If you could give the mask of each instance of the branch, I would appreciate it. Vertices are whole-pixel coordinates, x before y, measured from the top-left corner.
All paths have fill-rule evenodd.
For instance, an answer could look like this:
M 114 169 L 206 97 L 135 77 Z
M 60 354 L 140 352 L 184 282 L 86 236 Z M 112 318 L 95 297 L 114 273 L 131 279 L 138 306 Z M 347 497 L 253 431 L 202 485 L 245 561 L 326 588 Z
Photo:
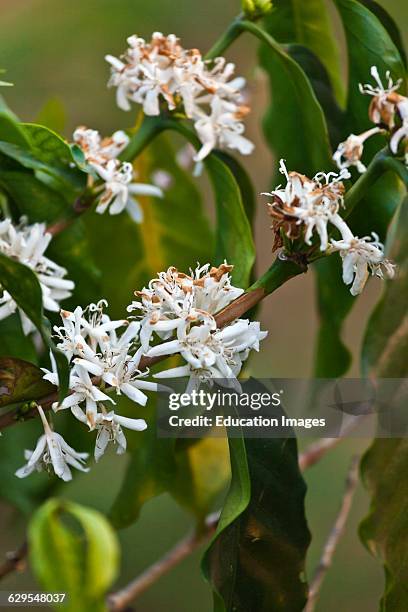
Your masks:
M 27 555 L 28 549 L 27 542 L 25 541 L 20 548 L 12 552 L 6 553 L 6 559 L 0 567 L 0 579 L 15 571 L 21 571 L 25 569 L 25 560 Z
M 194 532 L 183 539 L 161 559 L 156 562 L 148 568 L 139 576 L 122 589 L 112 594 L 108 597 L 108 605 L 111 611 L 118 612 L 125 609 L 129 603 L 138 597 L 144 592 L 162 576 L 169 572 L 170 570 L 191 554 L 212 536 L 215 532 L 219 518 L 219 513 L 207 517 L 205 524 L 205 528 L 201 533 Z
M 321 587 L 326 574 L 331 565 L 334 554 L 341 537 L 344 531 L 351 507 L 353 498 L 358 482 L 358 467 L 359 459 L 356 455 L 352 461 L 347 478 L 345 490 L 342 500 L 340 509 L 335 521 L 334 525 L 324 546 L 323 553 L 309 589 L 309 600 L 303 612 L 313 612 L 319 596 Z
M 302 472 L 316 464 L 326 453 L 334 448 L 350 433 L 357 428 L 360 424 L 368 415 L 363 414 L 353 418 L 344 426 L 343 430 L 339 436 L 327 438 L 323 438 L 310 445 L 304 452 L 299 455 L 299 467 Z

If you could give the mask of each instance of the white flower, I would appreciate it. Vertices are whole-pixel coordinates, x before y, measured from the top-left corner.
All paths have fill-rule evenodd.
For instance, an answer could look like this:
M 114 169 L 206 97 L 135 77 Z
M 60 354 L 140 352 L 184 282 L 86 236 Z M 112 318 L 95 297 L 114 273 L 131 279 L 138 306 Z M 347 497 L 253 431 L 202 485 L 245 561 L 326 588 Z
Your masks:
M 132 164 L 126 162 L 122 163 L 116 158 L 125 149 L 129 142 L 128 136 L 122 131 L 117 131 L 109 138 L 102 139 L 97 131 L 82 127 L 78 127 L 73 134 L 74 141 L 82 150 L 87 161 L 105 183 L 103 191 L 95 211 L 102 215 L 108 208 L 111 215 L 120 214 L 125 208 L 135 222 L 141 223 L 143 219 L 143 213 L 139 203 L 133 196 L 144 196 L 163 197 L 163 193 L 159 186 L 133 182 L 134 174 Z
M 266 337 L 267 332 L 261 332 L 259 323 L 239 319 L 219 331 L 216 326 L 215 321 L 194 325 L 188 331 L 185 327 L 178 329 L 178 338 L 153 347 L 148 351 L 147 356 L 152 357 L 180 353 L 188 365 L 163 371 L 156 375 L 157 378 L 166 378 L 186 376 L 190 376 L 192 385 L 201 380 L 222 379 L 236 379 L 242 367 L 242 363 L 246 360 L 251 349 L 259 350 L 259 342 Z
M 143 219 L 143 212 L 138 201 L 131 196 L 135 195 L 144 196 L 163 197 L 163 192 L 159 187 L 152 185 L 140 183 L 132 183 L 133 177 L 133 169 L 132 164 L 128 163 L 121 164 L 116 160 L 110 160 L 103 166 L 94 163 L 94 168 L 105 183 L 104 188 L 104 192 L 100 198 L 96 210 L 97 213 L 102 214 L 109 208 L 110 215 L 120 214 L 125 208 L 135 222 L 141 223 Z
M 203 145 L 199 152 L 195 155 L 194 160 L 198 162 L 203 160 L 215 147 L 237 150 L 243 155 L 247 155 L 251 154 L 254 148 L 254 144 L 242 135 L 245 129 L 244 125 L 240 120 L 246 113 L 246 107 L 239 107 L 234 103 L 223 100 L 217 96 L 214 96 L 210 104 L 211 111 L 208 115 L 204 113 L 195 121 L 194 125 L 198 136 Z
M 10 220 L 6 219 L 0 223 L 0 252 L 31 268 L 36 275 L 41 288 L 44 310 L 59 312 L 59 302 L 71 296 L 71 292 L 74 288 L 74 282 L 64 278 L 67 271 L 44 255 L 52 238 L 51 234 L 46 231 L 45 224 L 26 225 L 22 224 L 18 227 L 14 226 Z M 9 293 L 0 287 L 0 320 L 5 318 L 17 310 L 17 305 Z M 34 330 L 34 325 L 19 308 L 24 333 L 27 334 Z
M 52 467 L 56 475 L 64 481 L 68 481 L 72 479 L 70 466 L 84 472 L 90 471 L 82 465 L 88 457 L 88 453 L 81 453 L 76 451 L 67 444 L 61 435 L 51 430 L 42 408 L 37 406 L 44 428 L 44 433 L 38 440 L 34 451 L 25 450 L 25 455 L 27 464 L 18 470 L 15 475 L 21 479 L 31 474 L 35 470 L 40 471 Z
M 343 262 L 343 280 L 346 285 L 352 284 L 350 291 L 353 296 L 357 295 L 361 293 L 367 281 L 371 269 L 371 274 L 383 278 L 393 278 L 395 274 L 395 266 L 384 257 L 384 246 L 379 240 L 378 236 L 373 232 L 373 239 L 369 237 L 358 238 L 353 236 L 349 240 L 331 241 L 333 250 L 339 251 Z
M 87 128 L 84 126 L 80 126 L 75 131 L 73 135 L 73 140 L 82 150 L 88 163 L 103 165 L 110 160 L 116 159 L 129 143 L 129 138 L 124 131 L 116 131 L 111 137 L 107 137 L 102 139 L 98 131 Z
M 360 92 L 373 97 L 369 110 L 369 116 L 372 121 L 377 124 L 385 124 L 389 129 L 393 129 L 395 125 L 395 119 L 396 103 L 399 98 L 399 94 L 395 94 L 402 82 L 401 78 L 394 84 L 389 71 L 386 72 L 386 76 L 388 87 L 384 87 L 379 74 L 377 67 L 373 66 L 371 69 L 371 74 L 376 82 L 377 87 L 373 87 L 371 84 L 359 85 Z
M 148 397 L 143 391 L 158 391 L 158 385 L 142 379 L 147 375 L 138 369 L 142 350 L 140 350 L 132 357 L 128 359 L 126 352 L 117 362 L 111 370 L 103 374 L 102 377 L 105 382 L 115 389 L 118 395 L 122 393 L 135 402 L 145 407 Z
M 241 91 L 246 81 L 241 77 L 234 77 L 235 65 L 220 57 L 210 62 L 203 59 L 201 53 L 196 49 L 186 50 L 180 44 L 178 38 L 173 35 L 165 36 L 159 32 L 155 32 L 150 42 L 134 35 L 128 38 L 129 47 L 121 60 L 109 55 L 105 57 L 111 66 L 111 76 L 108 85 L 117 88 L 117 105 L 124 110 L 131 110 L 130 101 L 142 105 L 145 115 L 159 115 L 164 104 L 171 112 L 181 105 L 187 117 L 193 121 L 198 135 L 203 145 L 195 160 L 199 161 L 205 158 L 214 147 L 222 147 L 237 150 L 246 155 L 252 152 L 254 145 L 243 136 L 244 126 L 241 120 L 249 109 L 243 105 L 243 97 Z
M 346 141 L 340 143 L 336 151 L 333 156 L 333 160 L 334 160 L 339 169 L 343 169 L 355 166 L 359 173 L 364 173 L 367 169 L 361 160 L 364 149 L 364 142 L 373 135 L 383 132 L 381 129 L 376 127 L 359 135 L 351 134 Z
M 58 405 L 58 402 L 53 405 L 53 409 L 56 411 L 69 408 L 76 417 L 80 408 L 80 404 L 84 402 L 85 406 L 87 423 L 90 429 L 95 429 L 96 417 L 98 410 L 98 403 L 105 402 L 115 403 L 114 400 L 104 393 L 98 387 L 94 385 L 87 370 L 77 363 L 75 369 L 75 373 L 71 375 L 70 386 L 71 393 Z
M 126 451 L 127 443 L 126 438 L 122 430 L 123 427 L 136 431 L 144 431 L 147 427 L 146 422 L 142 419 L 134 419 L 125 417 L 118 415 L 112 412 L 97 415 L 96 423 L 97 435 L 94 457 L 97 462 L 104 453 L 110 441 L 117 445 L 117 454 L 122 454 Z
M 403 98 L 397 105 L 402 124 L 394 133 L 391 138 L 390 143 L 390 148 L 393 153 L 397 154 L 401 141 L 405 140 L 405 152 L 406 158 L 408 155 L 408 98 Z
M 320 172 L 312 179 L 295 172 L 288 173 L 284 160 L 280 160 L 280 172 L 285 175 L 287 182 L 285 188 L 279 187 L 271 193 L 263 194 L 273 196 L 274 200 L 269 206 L 280 214 L 282 218 L 295 219 L 297 224 L 303 224 L 306 228 L 304 239 L 306 244 L 311 245 L 313 231 L 316 230 L 320 239 L 320 250 L 325 251 L 328 246 L 328 223 L 330 222 L 338 226 L 341 222 L 341 218 L 338 214 L 339 208 L 343 205 L 344 187 L 343 180 L 351 176 L 347 169 L 342 169 L 339 174 L 332 172 L 326 173 Z
M 141 321 L 140 342 L 144 350 L 148 350 L 151 339 L 154 332 L 163 340 L 171 336 L 173 331 L 192 322 L 212 320 L 212 316 L 233 301 L 243 293 L 242 289 L 232 286 L 230 274 L 232 267 L 225 263 L 218 267 L 199 266 L 188 275 L 180 272 L 174 267 L 169 268 L 166 272 L 159 273 L 158 278 L 150 281 L 149 286 L 136 294 L 141 300 L 133 302 L 128 308 L 128 312 L 137 311 L 141 312 Z

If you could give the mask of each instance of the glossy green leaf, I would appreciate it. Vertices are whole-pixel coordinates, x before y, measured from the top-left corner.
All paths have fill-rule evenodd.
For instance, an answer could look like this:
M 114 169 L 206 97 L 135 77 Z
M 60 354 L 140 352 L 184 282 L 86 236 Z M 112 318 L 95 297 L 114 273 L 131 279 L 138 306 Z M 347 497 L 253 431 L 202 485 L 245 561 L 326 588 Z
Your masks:
M 28 140 L 20 124 L 18 119 L 14 114 L 7 106 L 3 98 L 0 95 L 0 141 L 4 141 L 21 146 L 28 146 Z
M 169 490 L 172 495 L 184 508 L 193 513 L 199 522 L 203 521 L 208 514 L 215 509 L 214 505 L 226 487 L 230 476 L 230 468 L 228 446 L 225 438 L 206 437 L 200 440 L 194 440 L 182 439 L 177 441 L 175 450 L 176 472 L 175 477 L 171 480 Z
M 19 315 L 16 313 L 0 321 L 0 336 L 1 340 L 0 351 L 0 356 L 3 357 L 5 356 L 29 360 L 29 361 L 36 364 L 37 358 L 36 351 L 31 336 L 26 336 L 23 332 Z
M 361 466 L 362 479 L 371 496 L 371 502 L 369 514 L 360 525 L 360 537 L 368 549 L 383 565 L 385 576 L 385 588 L 380 605 L 381 612 L 400 612 L 408 608 L 408 480 L 406 476 L 408 469 L 408 439 L 381 439 L 376 439 L 363 458 Z
M 0 407 L 19 402 L 23 402 L 40 398 L 45 396 L 54 391 L 55 387 L 43 379 L 43 372 L 35 365 L 29 362 L 19 359 L 8 357 L 0 357 Z
M 235 266 L 232 272 L 233 283 L 244 288 L 249 287 L 251 274 L 255 259 L 255 249 L 252 236 L 251 226 L 243 204 L 241 191 L 238 183 L 228 166 L 216 155 L 212 154 L 204 161 L 214 190 L 216 206 L 216 251 L 214 264 L 220 264 L 225 260 Z
M 317 99 L 320 104 L 325 116 L 330 139 L 333 150 L 337 148 L 338 143 L 346 139 L 348 135 L 346 125 L 346 120 L 345 113 L 336 100 L 332 84 L 330 81 L 329 75 L 324 65 L 319 58 L 309 49 L 302 45 L 296 44 L 291 44 L 286 47 L 288 53 L 301 67 L 309 80 Z
M 345 31 L 347 42 L 349 70 L 349 92 L 347 106 L 348 132 L 358 134 L 372 126 L 368 116 L 368 108 L 371 97 L 362 95 L 359 90 L 359 83 L 368 83 L 373 81 L 370 72 L 371 66 L 377 66 L 380 75 L 384 77 L 387 70 L 391 71 L 392 76 L 395 80 L 402 77 L 405 82 L 406 74 L 403 62 L 397 48 L 379 19 L 368 9 L 356 0 L 336 0 L 336 5 L 339 11 Z
M 50 129 L 40 125 L 25 122 L 22 126 L 31 146 L 31 150 L 37 159 L 45 163 L 59 168 L 78 189 L 82 189 L 85 187 L 87 178 L 85 174 L 79 171 L 76 167 L 72 167 L 73 160 L 71 147 L 67 142 L 56 133 Z
M 41 288 L 35 274 L 31 269 L 17 261 L 11 259 L 3 254 L 0 254 L 0 282 L 2 287 L 9 292 L 19 307 L 32 322 L 40 333 L 44 342 L 52 351 L 56 360 L 58 370 L 60 386 L 59 390 L 60 398 L 65 397 L 68 389 L 68 383 L 69 373 L 68 362 L 65 356 L 56 348 L 51 339 L 49 324 L 43 315 L 42 296 Z
M 406 376 L 408 372 L 408 363 L 406 358 L 408 349 L 408 327 L 407 306 L 408 284 L 408 239 L 406 230 L 408 222 L 408 202 L 406 199 L 401 206 L 391 232 L 392 244 L 389 254 L 390 259 L 397 264 L 397 274 L 395 279 L 386 282 L 382 296 L 368 323 L 363 343 L 362 358 L 362 368 L 365 375 L 375 374 L 382 377 L 401 378 Z
M 67 501 L 50 499 L 34 515 L 29 525 L 28 536 L 31 566 L 40 583 L 45 590 L 53 592 L 67 592 L 65 610 L 78 612 L 97 612 L 106 610 L 105 597 L 117 574 L 119 562 L 119 549 L 116 536 L 108 522 L 99 512 Z M 72 522 L 73 518 L 79 524 L 80 533 Z
M 306 602 L 307 587 L 304 575 L 305 554 L 310 540 L 310 536 L 304 513 L 305 484 L 299 471 L 295 439 L 238 439 L 230 439 L 232 475 L 231 487 L 224 506 L 217 532 L 204 560 L 204 571 L 215 589 L 215 612 L 245 612 L 252 609 L 261 612 L 302 610 Z M 259 383 L 249 380 L 250 389 L 259 388 Z
M 387 31 L 390 37 L 397 48 L 406 66 L 407 62 L 406 53 L 400 30 L 398 26 L 394 20 L 384 7 L 374 0 L 359 0 L 359 2 L 368 8 L 379 20 Z
M 330 170 L 332 163 L 327 126 L 323 112 L 310 83 L 303 70 L 272 37 L 258 29 L 255 24 L 251 24 L 251 28 L 262 41 L 260 52 L 260 59 L 261 65 L 268 75 L 270 84 L 270 95 L 271 99 L 269 108 L 264 118 L 263 125 L 265 137 L 277 159 L 284 158 L 289 169 L 304 173 L 310 176 L 321 170 Z
M 326 2 L 322 0 L 274 0 L 273 5 L 273 10 L 265 20 L 263 24 L 267 32 L 273 36 L 279 43 L 297 43 L 309 49 L 321 60 L 329 75 L 339 100 L 344 101 L 344 87 L 341 80 L 340 67 L 340 57 L 338 45 L 334 33 Z

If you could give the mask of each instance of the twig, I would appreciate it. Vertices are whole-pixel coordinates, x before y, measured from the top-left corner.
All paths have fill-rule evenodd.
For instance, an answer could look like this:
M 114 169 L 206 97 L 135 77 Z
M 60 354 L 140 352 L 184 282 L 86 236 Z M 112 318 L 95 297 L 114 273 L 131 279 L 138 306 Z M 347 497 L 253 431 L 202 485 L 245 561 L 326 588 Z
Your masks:
M 138 597 L 144 592 L 162 576 L 169 572 L 170 570 L 191 554 L 214 534 L 219 518 L 219 512 L 206 518 L 205 529 L 199 533 L 194 532 L 183 539 L 162 558 L 149 567 L 139 576 L 122 589 L 112 594 L 108 597 L 108 605 L 111 611 L 118 612 L 125 609 L 129 603 Z
M 350 433 L 357 428 L 360 424 L 368 415 L 363 414 L 350 419 L 350 421 L 344 426 L 340 435 L 336 437 L 323 438 L 310 445 L 304 452 L 299 455 L 299 466 L 301 471 L 304 471 L 315 464 L 329 451 L 335 447 Z
M 15 551 L 6 554 L 6 559 L 0 567 L 0 579 L 15 571 L 22 571 L 25 567 L 25 560 L 27 555 L 28 549 L 27 542 L 25 541 L 20 548 Z
M 346 523 L 351 507 L 353 498 L 358 482 L 358 471 L 359 457 L 355 456 L 352 461 L 347 477 L 345 491 L 342 500 L 340 509 L 333 527 L 325 544 L 322 556 L 319 563 L 310 586 L 308 602 L 303 612 L 313 612 L 319 596 L 321 587 L 326 574 L 331 565 L 334 554 L 340 539 L 343 534 Z

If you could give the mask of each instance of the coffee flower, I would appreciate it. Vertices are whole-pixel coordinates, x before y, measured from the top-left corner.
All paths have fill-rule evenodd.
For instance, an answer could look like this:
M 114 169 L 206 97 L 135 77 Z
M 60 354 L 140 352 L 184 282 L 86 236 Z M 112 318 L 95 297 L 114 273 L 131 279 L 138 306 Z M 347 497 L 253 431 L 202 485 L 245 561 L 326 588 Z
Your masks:
M 396 92 L 402 84 L 402 79 L 400 79 L 394 84 L 389 72 L 386 73 L 387 87 L 384 87 L 377 69 L 374 65 L 371 69 L 371 73 L 378 87 L 374 87 L 369 84 L 359 86 L 361 93 L 369 95 L 373 97 L 372 101 L 369 108 L 369 117 L 374 123 L 383 125 L 391 132 L 390 148 L 393 153 L 397 154 L 402 142 L 406 163 L 408 163 L 408 98 Z
M 119 161 L 118 156 L 128 145 L 129 139 L 123 131 L 117 131 L 109 138 L 102 139 L 97 131 L 81 126 L 75 130 L 73 138 L 75 143 L 81 148 L 88 163 L 104 183 L 104 187 L 96 208 L 96 213 L 103 214 L 107 209 L 112 216 L 126 210 L 136 223 L 141 223 L 143 219 L 143 212 L 136 196 L 163 197 L 163 192 L 158 186 L 134 182 L 135 175 L 132 164 Z
M 379 128 L 374 128 L 359 135 L 351 134 L 346 141 L 340 143 L 336 151 L 333 156 L 334 161 L 340 170 L 355 166 L 359 173 L 364 173 L 367 169 L 361 160 L 364 150 L 364 144 L 367 139 L 376 134 L 384 132 Z
M 260 323 L 239 319 L 222 329 L 218 329 L 214 319 L 209 317 L 207 321 L 187 328 L 183 326 L 178 330 L 177 339 L 168 341 L 151 348 L 146 355 L 150 357 L 180 353 L 186 362 L 185 366 L 178 367 L 165 370 L 156 375 L 157 378 L 189 377 L 189 391 L 204 381 L 210 381 L 214 379 L 221 379 L 231 386 L 235 386 L 235 381 L 241 371 L 243 362 L 247 359 L 251 349 L 259 350 L 259 342 L 267 336 L 267 332 L 260 331 Z
M 124 394 L 135 403 L 144 406 L 147 402 L 146 391 L 159 391 L 159 384 L 145 380 L 147 373 L 138 370 L 142 353 L 139 346 L 139 335 L 140 325 L 137 321 L 111 320 L 104 310 L 107 305 L 105 299 L 95 304 L 91 304 L 86 308 L 77 307 L 74 312 L 60 311 L 63 325 L 54 327 L 58 347 L 66 356 L 70 363 L 69 393 L 61 403 L 55 402 L 52 406 L 55 412 L 66 409 L 70 410 L 75 418 L 87 425 L 89 429 L 98 431 L 98 449 L 106 448 L 104 441 L 109 430 L 109 440 L 117 441 L 120 448 L 124 448 L 123 435 L 119 426 L 142 431 L 147 425 L 140 419 L 127 418 L 115 413 L 112 409 L 116 403 L 112 393 L 116 395 Z M 55 360 L 51 354 L 51 371 L 44 369 L 44 378 L 57 386 L 59 382 Z
M 350 176 L 347 168 L 343 168 L 339 174 L 319 172 L 311 179 L 296 172 L 288 172 L 282 159 L 280 165 L 280 172 L 285 175 L 287 183 L 284 189 L 280 186 L 271 193 L 265 194 L 273 197 L 273 202 L 268 204 L 269 212 L 274 219 L 273 228 L 275 232 L 275 240 L 274 249 L 283 245 L 280 234 L 282 229 L 290 239 L 295 240 L 301 236 L 292 230 L 300 225 L 305 226 L 304 241 L 310 246 L 312 235 L 315 228 L 320 240 L 320 251 L 333 252 L 338 251 L 343 261 L 343 279 L 346 285 L 353 284 L 350 290 L 353 296 L 362 292 L 370 272 L 382 278 L 393 278 L 395 266 L 384 258 L 384 246 L 379 242 L 377 234 L 372 233 L 374 240 L 369 237 L 359 238 L 354 235 L 347 223 L 338 212 L 344 204 L 345 187 L 342 181 Z M 332 240 L 329 245 L 329 224 L 341 234 L 341 240 Z
M 395 274 L 395 265 L 385 259 L 384 252 L 384 247 L 377 236 L 373 231 L 372 238 L 367 236 L 362 238 L 352 236 L 349 240 L 331 241 L 331 248 L 339 252 L 343 262 L 343 280 L 346 285 L 352 285 L 350 291 L 353 296 L 357 295 L 361 293 L 366 283 L 370 273 L 381 278 L 387 278 L 392 279 Z
M 81 453 L 76 451 L 67 444 L 62 436 L 52 430 L 41 406 L 37 406 L 38 411 L 44 428 L 44 433 L 38 440 L 34 451 L 26 450 L 24 454 L 28 463 L 18 470 L 15 475 L 20 478 L 28 476 L 35 471 L 40 471 L 52 469 L 58 477 L 65 481 L 72 480 L 71 466 L 83 472 L 88 472 L 89 468 L 84 467 L 84 462 L 88 457 L 88 453 Z
M 143 350 L 147 351 L 154 332 L 162 340 L 168 339 L 174 331 L 195 322 L 202 322 L 207 320 L 242 294 L 243 290 L 232 285 L 230 274 L 232 267 L 225 263 L 218 267 L 199 266 L 188 275 L 172 267 L 165 272 L 161 272 L 156 279 L 151 280 L 148 287 L 135 294 L 140 299 L 133 302 L 128 308 L 128 312 L 137 312 L 140 319 L 141 328 L 140 335 L 140 340 Z
M 211 62 L 205 60 L 197 49 L 186 50 L 181 46 L 178 38 L 173 35 L 164 36 L 161 32 L 155 32 L 150 42 L 136 36 L 130 36 L 127 41 L 130 46 L 120 59 L 107 54 L 106 59 L 111 67 L 111 75 L 108 85 L 116 88 L 116 98 L 119 108 L 128 111 L 131 107 L 131 102 L 141 105 L 146 116 L 160 115 L 162 105 L 170 111 L 179 110 L 192 120 L 203 147 L 195 158 L 200 162 L 216 147 L 235 149 L 245 155 L 252 153 L 253 144 L 243 136 L 244 126 L 241 120 L 249 110 L 243 103 L 241 91 L 246 81 L 240 77 L 234 78 L 235 65 L 220 57 Z
M 0 252 L 30 268 L 34 272 L 41 287 L 44 310 L 58 312 L 60 308 L 59 303 L 70 296 L 75 284 L 71 281 L 64 278 L 67 272 L 65 268 L 61 267 L 44 255 L 52 238 L 51 234 L 47 232 L 45 224 L 27 225 L 23 223 L 18 226 L 14 226 L 11 220 L 7 219 L 0 222 Z M 0 284 L 0 320 L 6 318 L 18 310 L 21 319 L 23 330 L 26 335 L 33 331 L 35 327 L 6 290 L 2 290 Z
M 372 96 L 372 100 L 369 109 L 369 117 L 373 123 L 385 125 L 390 131 L 396 126 L 396 113 L 400 112 L 405 107 L 407 98 L 397 93 L 402 83 L 402 79 L 398 79 L 395 84 L 388 70 L 386 73 L 387 87 L 384 87 L 378 71 L 378 67 L 374 66 L 371 69 L 371 74 L 376 82 L 376 87 L 369 84 L 360 85 L 360 93 Z
M 348 170 L 344 169 L 338 174 L 332 172 L 327 173 L 320 172 L 312 179 L 295 172 L 288 172 L 283 159 L 280 163 L 280 171 L 286 178 L 287 183 L 284 189 L 280 186 L 271 193 L 263 194 L 273 197 L 273 202 L 268 205 L 271 215 L 277 220 L 275 227 L 277 232 L 288 220 L 289 232 L 291 220 L 295 225 L 302 225 L 306 228 L 304 239 L 306 244 L 310 245 L 314 229 L 320 238 L 320 250 L 325 251 L 328 246 L 328 231 L 327 226 L 329 222 L 339 225 L 341 221 L 338 212 L 343 203 L 344 187 L 343 180 L 350 177 Z

